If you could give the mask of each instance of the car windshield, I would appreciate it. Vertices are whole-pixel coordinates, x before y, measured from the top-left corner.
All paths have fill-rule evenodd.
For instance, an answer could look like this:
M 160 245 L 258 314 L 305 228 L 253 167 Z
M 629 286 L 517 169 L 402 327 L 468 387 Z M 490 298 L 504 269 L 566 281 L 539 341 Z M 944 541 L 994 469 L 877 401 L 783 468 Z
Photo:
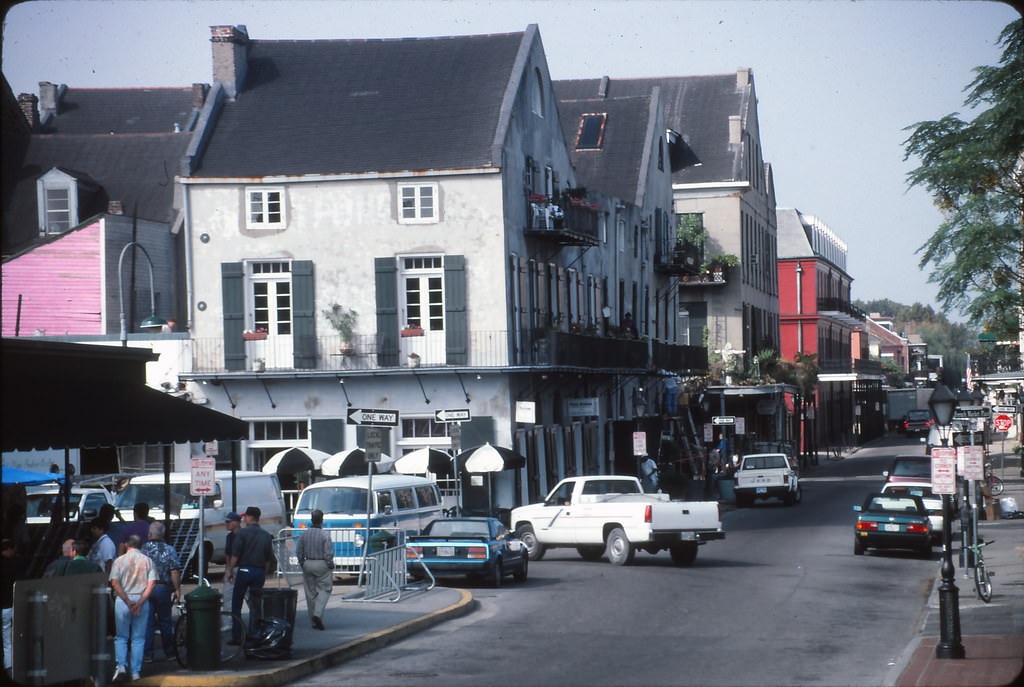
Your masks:
M 920 514 L 920 509 L 918 503 L 913 497 L 907 496 L 888 496 L 880 495 L 871 498 L 866 506 L 865 510 L 872 512 L 914 514 Z
M 425 534 L 440 537 L 449 537 L 468 536 L 477 537 L 490 535 L 488 523 L 480 521 L 440 520 L 435 520 L 428 527 Z
M 318 508 L 326 514 L 344 514 L 367 513 L 367 493 L 366 489 L 354 487 L 318 487 L 304 490 L 300 496 L 296 509 L 296 513 L 309 512 Z
M 622 480 L 602 479 L 600 480 L 592 480 L 584 482 L 582 490 L 582 494 L 625 494 L 640 493 L 640 489 L 638 483 L 632 480 Z
M 885 489 L 885 493 L 893 495 L 902 494 L 906 494 L 919 496 L 923 498 L 928 498 L 932 497 L 932 492 L 931 487 L 919 486 L 890 486 Z
M 58 495 L 55 493 L 40 493 L 36 494 L 28 494 L 26 497 L 26 517 L 51 517 Z
M 779 455 L 766 455 L 764 456 L 749 456 L 744 459 L 743 470 L 764 469 L 787 468 L 785 456 Z
M 137 483 L 129 483 L 118 497 L 116 506 L 118 510 L 131 510 L 138 503 L 142 502 L 147 504 L 151 510 L 164 510 L 164 483 L 158 483 L 143 484 Z M 170 488 L 171 502 L 170 513 L 177 514 L 184 510 L 199 509 L 199 497 L 190 495 L 190 484 L 184 483 L 171 483 Z M 212 499 L 220 497 L 219 485 L 212 496 L 208 496 L 207 507 L 212 507 Z

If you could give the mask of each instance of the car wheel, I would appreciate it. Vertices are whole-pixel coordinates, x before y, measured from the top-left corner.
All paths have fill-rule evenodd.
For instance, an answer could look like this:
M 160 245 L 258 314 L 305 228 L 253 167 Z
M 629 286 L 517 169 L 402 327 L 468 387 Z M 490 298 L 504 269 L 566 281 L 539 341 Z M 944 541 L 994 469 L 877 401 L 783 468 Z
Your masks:
M 674 564 L 681 567 L 691 565 L 696 559 L 698 551 L 698 544 L 694 542 L 685 542 L 687 543 L 677 544 L 670 548 L 670 554 Z
M 527 550 L 530 560 L 541 560 L 546 552 L 545 546 L 538 541 L 531 525 L 522 525 L 515 535 L 522 541 Z
M 626 565 L 632 562 L 635 552 L 635 548 L 629 541 L 624 531 L 620 528 L 615 528 L 609 533 L 606 544 L 606 554 L 610 562 L 614 565 Z
M 854 555 L 863 555 L 865 551 L 865 547 L 863 543 L 859 538 L 855 538 L 854 549 Z
M 528 568 L 529 558 L 525 553 L 522 557 L 520 568 L 513 574 L 513 578 L 517 583 L 526 582 L 528 575 Z
M 600 559 L 604 552 L 604 546 L 596 545 L 592 546 L 588 545 L 586 546 L 577 546 L 576 549 L 581 558 L 588 561 L 596 561 Z
M 504 574 L 503 563 L 501 559 L 497 559 L 494 563 L 492 570 L 492 583 L 494 587 L 498 587 L 502 586 Z

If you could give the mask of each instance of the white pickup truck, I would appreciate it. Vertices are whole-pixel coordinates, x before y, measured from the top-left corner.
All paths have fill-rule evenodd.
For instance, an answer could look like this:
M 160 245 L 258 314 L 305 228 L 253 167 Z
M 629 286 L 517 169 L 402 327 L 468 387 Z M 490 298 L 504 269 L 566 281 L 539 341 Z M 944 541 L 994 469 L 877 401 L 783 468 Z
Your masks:
M 788 506 L 799 502 L 802 496 L 798 473 L 790 457 L 782 453 L 745 454 L 736 473 L 734 490 L 737 507 L 751 506 L 756 499 L 778 497 Z
M 724 538 L 717 502 L 694 502 L 672 501 L 665 494 L 644 494 L 639 479 L 631 476 L 591 476 L 567 478 L 558 483 L 543 502 L 515 508 L 511 514 L 512 526 L 527 548 L 531 560 L 540 560 L 548 547 L 574 547 L 585 560 L 596 560 L 605 554 L 614 565 L 630 564 L 637 548 L 653 554 L 668 548 L 675 565 L 687 566 L 696 559 L 698 546 L 706 541 Z

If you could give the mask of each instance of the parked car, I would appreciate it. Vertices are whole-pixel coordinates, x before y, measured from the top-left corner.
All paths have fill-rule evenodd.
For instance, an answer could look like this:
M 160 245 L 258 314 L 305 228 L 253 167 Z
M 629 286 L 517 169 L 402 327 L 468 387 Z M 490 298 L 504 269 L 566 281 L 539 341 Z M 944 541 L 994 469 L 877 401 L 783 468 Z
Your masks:
M 909 481 L 907 482 L 889 482 L 882 488 L 882 493 L 888 495 L 912 495 L 921 497 L 927 511 L 932 530 L 932 539 L 933 545 L 941 540 L 943 516 L 941 495 L 933 495 L 931 481 Z
M 918 482 L 923 481 L 931 483 L 931 460 L 929 456 L 923 455 L 901 455 L 894 458 L 888 470 L 881 472 L 888 482 Z
M 794 460 L 782 453 L 759 453 L 744 455 L 735 477 L 735 494 L 737 507 L 751 506 L 756 499 L 779 498 L 787 505 L 792 505 L 801 501 L 802 493 Z
M 915 409 L 909 411 L 904 415 L 901 426 L 900 431 L 905 434 L 909 435 L 922 434 L 927 434 L 932 426 L 933 422 L 930 411 L 925 409 Z
M 501 586 L 504 576 L 511 574 L 518 583 L 527 579 L 529 558 L 526 547 L 499 519 L 486 517 L 462 517 L 435 520 L 429 524 L 422 534 L 409 537 L 408 567 L 413 577 L 424 577 L 423 564 L 435 576 L 465 575 L 477 578 L 490 580 L 494 586 Z
M 108 490 L 102 487 L 81 487 L 73 486 L 70 491 L 69 520 L 74 521 L 88 521 L 97 516 L 102 505 L 107 504 L 113 505 L 115 501 L 114 495 Z M 41 524 L 48 524 L 54 511 L 62 497 L 60 485 L 51 485 L 31 486 L 26 488 L 26 523 L 30 525 Z
M 909 494 L 902 495 L 879 493 L 873 493 L 868 496 L 862 505 L 852 507 L 858 515 L 855 525 L 854 555 L 863 555 L 867 548 L 886 549 L 909 549 L 915 551 L 923 558 L 931 558 L 932 530 L 927 510 L 921 497 Z

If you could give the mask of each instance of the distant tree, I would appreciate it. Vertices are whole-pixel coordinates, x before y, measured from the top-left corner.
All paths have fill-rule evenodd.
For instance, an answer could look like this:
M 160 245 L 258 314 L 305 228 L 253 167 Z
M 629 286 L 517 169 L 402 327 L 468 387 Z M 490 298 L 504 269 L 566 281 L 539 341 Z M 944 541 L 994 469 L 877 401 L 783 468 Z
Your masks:
M 960 308 L 972 322 L 1000 335 L 1017 335 L 1021 328 L 1022 290 L 1024 268 L 1024 76 L 1024 18 L 1005 26 L 998 39 L 1003 48 L 1000 65 L 975 68 L 976 77 L 966 88 L 965 106 L 979 111 L 972 121 L 965 121 L 955 112 L 935 121 L 920 122 L 907 128 L 913 132 L 905 142 L 905 159 L 917 158 L 921 164 L 907 175 L 909 187 L 926 187 L 943 213 L 943 222 L 919 251 L 921 268 L 931 265 L 930 281 L 939 285 L 938 297 L 947 309 Z

